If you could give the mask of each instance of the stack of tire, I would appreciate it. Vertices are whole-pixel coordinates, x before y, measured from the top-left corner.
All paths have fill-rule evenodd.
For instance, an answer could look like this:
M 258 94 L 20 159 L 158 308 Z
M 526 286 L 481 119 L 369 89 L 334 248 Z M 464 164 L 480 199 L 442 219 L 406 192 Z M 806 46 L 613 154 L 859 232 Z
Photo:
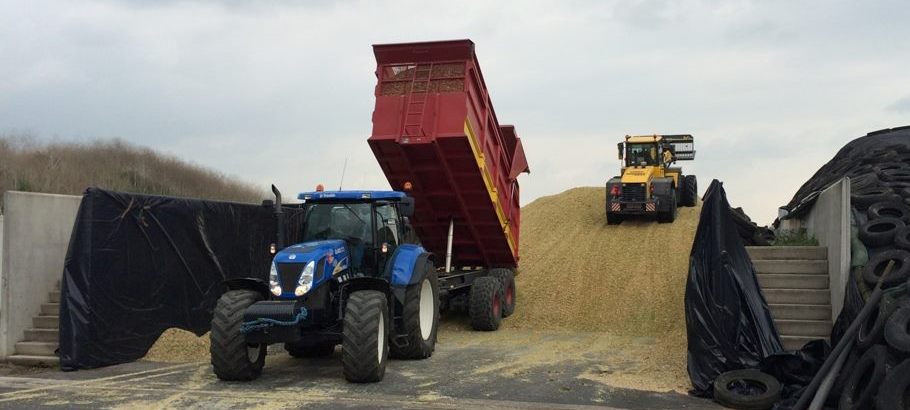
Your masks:
M 851 180 L 851 203 L 859 240 L 866 252 L 853 252 L 855 286 L 866 297 L 876 285 L 888 265 L 892 263 L 892 270 L 882 283 L 885 293 L 879 305 L 861 326 L 858 335 L 829 397 L 829 402 L 841 409 L 893 409 L 910 408 L 910 296 L 907 291 L 910 274 L 910 126 L 897 129 L 878 131 L 848 144 L 823 169 L 828 169 L 827 175 L 840 179 L 837 175 L 848 176 Z M 828 185 L 818 184 L 820 190 Z M 856 255 L 868 255 L 866 259 Z

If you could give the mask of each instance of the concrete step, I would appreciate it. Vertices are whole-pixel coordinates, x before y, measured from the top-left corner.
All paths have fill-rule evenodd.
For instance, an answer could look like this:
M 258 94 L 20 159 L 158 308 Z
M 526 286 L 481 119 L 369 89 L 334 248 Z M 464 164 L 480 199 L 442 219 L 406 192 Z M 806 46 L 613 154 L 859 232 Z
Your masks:
M 829 279 L 827 275 L 809 274 L 758 274 L 757 278 L 762 289 L 829 289 Z
M 54 342 L 17 342 L 15 345 L 15 353 L 19 355 L 49 356 L 56 356 L 55 352 L 58 347 L 58 343 Z
M 827 251 L 826 247 L 810 246 L 752 246 L 746 248 L 752 260 L 790 260 L 794 259 L 799 260 L 827 260 Z
M 784 349 L 790 351 L 798 350 L 804 346 L 808 342 L 814 340 L 819 339 L 819 337 L 792 336 L 791 336 L 780 336 Z
M 40 329 L 59 329 L 59 316 L 43 316 L 39 316 L 33 317 L 33 327 Z
M 57 329 L 25 329 L 25 341 L 50 342 L 59 343 L 59 333 Z
M 830 320 L 831 316 L 831 305 L 814 305 L 792 304 L 769 304 L 774 319 L 818 320 Z
M 781 335 L 794 336 L 800 336 L 822 338 L 826 338 L 830 336 L 831 330 L 834 324 L 829 320 L 775 320 L 778 331 Z
M 804 289 L 761 289 L 766 299 L 767 303 L 772 304 L 796 304 L 819 305 L 830 305 L 830 290 L 820 290 L 814 289 L 810 290 Z
M 25 355 L 12 355 L 7 358 L 9 362 L 16 365 L 34 367 L 55 367 L 59 365 L 59 358 L 55 356 Z
M 763 274 L 828 274 L 828 265 L 826 260 L 753 260 L 753 265 L 755 269 L 756 273 Z
M 41 305 L 41 310 L 40 308 L 41 315 L 52 316 L 59 316 L 59 311 L 60 307 L 59 303 L 46 303 Z
M 59 290 L 55 290 L 50 292 L 50 294 L 49 301 L 53 303 L 60 303 L 61 293 Z

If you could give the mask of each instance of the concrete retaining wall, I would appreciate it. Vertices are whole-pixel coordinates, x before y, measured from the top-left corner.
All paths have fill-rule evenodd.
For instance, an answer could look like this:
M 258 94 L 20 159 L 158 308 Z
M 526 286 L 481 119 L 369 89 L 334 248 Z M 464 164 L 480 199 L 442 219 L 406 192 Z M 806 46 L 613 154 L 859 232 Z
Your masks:
M 832 320 L 836 319 L 843 306 L 844 290 L 850 275 L 851 257 L 850 239 L 851 205 L 850 196 L 851 188 L 849 178 L 843 178 L 822 191 L 812 208 L 802 220 L 788 220 L 781 226 L 783 230 L 804 228 L 808 233 L 816 238 L 821 246 L 827 247 L 829 282 L 832 310 Z
M 0 268 L 0 361 L 14 353 L 14 344 L 23 339 L 25 329 L 32 327 L 32 317 L 38 314 L 41 304 L 47 302 L 48 295 L 62 275 L 65 256 L 81 198 L 77 196 L 14 192 L 4 193 L 4 205 L 2 233 L 2 264 Z

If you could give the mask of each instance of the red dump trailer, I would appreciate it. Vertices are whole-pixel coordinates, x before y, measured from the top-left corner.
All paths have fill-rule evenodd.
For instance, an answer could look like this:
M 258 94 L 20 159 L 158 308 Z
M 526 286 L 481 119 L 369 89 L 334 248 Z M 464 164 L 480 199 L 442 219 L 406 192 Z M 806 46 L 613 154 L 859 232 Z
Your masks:
M 369 144 L 393 189 L 402 190 L 407 182 L 411 184 L 410 195 L 415 198 L 416 208 L 412 224 L 424 247 L 438 255 L 451 255 L 451 265 L 455 270 L 469 267 L 516 268 L 519 258 L 520 211 L 518 175 L 529 171 L 521 141 L 513 126 L 499 124 L 474 51 L 474 43 L 469 40 L 373 45 L 377 63 L 373 127 Z M 451 235 L 451 251 L 446 250 Z

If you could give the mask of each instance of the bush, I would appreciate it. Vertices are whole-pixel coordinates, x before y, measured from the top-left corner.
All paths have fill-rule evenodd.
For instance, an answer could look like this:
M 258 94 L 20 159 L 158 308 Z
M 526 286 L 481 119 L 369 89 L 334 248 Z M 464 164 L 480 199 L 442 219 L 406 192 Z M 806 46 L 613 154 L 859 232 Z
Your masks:
M 777 232 L 775 240 L 770 244 L 773 246 L 818 246 L 818 240 L 813 236 L 808 234 L 805 228 L 795 230 L 782 230 Z

